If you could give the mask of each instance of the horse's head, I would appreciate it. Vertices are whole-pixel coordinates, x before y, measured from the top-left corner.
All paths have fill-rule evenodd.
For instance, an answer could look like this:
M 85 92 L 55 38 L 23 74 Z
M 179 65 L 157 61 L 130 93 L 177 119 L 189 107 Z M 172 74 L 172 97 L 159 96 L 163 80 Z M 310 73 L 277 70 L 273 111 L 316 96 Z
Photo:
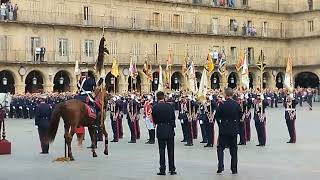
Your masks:
M 8 113 L 10 110 L 10 106 L 12 98 L 10 94 L 11 93 L 0 93 L 0 104 L 1 108 L 5 108 L 5 109 Z

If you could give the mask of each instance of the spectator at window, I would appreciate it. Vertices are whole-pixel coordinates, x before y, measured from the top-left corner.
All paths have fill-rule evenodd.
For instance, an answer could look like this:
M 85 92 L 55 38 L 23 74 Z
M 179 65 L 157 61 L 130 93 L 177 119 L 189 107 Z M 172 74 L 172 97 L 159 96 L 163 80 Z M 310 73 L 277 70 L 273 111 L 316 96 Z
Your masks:
M 248 32 L 246 31 L 248 31 L 246 23 L 244 23 L 242 29 L 242 34 L 243 36 L 247 35 Z
M 213 59 L 215 65 L 219 57 L 219 54 L 215 49 L 213 53 Z
M 43 62 L 44 62 L 44 56 L 46 51 L 45 47 L 41 47 L 40 50 L 40 61 Z
M 228 7 L 235 7 L 235 0 L 228 0 Z
M 40 47 L 36 47 L 35 50 L 35 60 L 36 62 L 39 61 L 39 60 L 41 49 Z
M 220 6 L 225 6 L 225 0 L 220 0 L 219 3 Z
M 17 20 L 17 16 L 18 6 L 16 3 L 15 6 L 13 8 L 13 20 L 17 21 L 15 20 Z
M 2 3 L 0 9 L 0 20 L 5 20 L 6 12 L 6 7 L 4 3 Z

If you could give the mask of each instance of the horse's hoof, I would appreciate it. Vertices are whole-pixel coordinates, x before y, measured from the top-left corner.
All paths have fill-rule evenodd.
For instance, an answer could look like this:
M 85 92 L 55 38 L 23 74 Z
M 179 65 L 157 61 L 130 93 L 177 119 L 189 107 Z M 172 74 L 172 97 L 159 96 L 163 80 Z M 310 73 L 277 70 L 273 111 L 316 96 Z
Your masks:
M 70 161 L 74 161 L 75 160 L 73 156 L 71 156 L 69 157 Z
M 105 155 L 108 155 L 108 151 L 106 149 L 104 152 Z
M 95 153 L 93 153 L 93 157 L 97 157 L 97 154 Z

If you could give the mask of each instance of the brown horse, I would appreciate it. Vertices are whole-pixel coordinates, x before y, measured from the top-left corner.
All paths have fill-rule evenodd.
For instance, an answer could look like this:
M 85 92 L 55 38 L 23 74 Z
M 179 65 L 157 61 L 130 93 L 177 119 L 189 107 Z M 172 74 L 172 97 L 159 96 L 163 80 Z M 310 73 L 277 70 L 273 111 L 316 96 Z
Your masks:
M 95 150 L 96 146 L 95 125 L 95 121 L 90 119 L 86 108 L 86 104 L 79 100 L 73 99 L 61 103 L 56 106 L 52 114 L 47 137 L 49 142 L 53 142 L 55 138 L 59 126 L 60 116 L 64 121 L 64 130 L 65 130 L 64 134 L 65 142 L 69 151 L 64 153 L 71 159 L 69 160 L 75 160 L 72 154 L 71 147 L 72 138 L 75 133 L 75 128 L 80 126 L 87 127 L 91 138 L 92 144 L 91 146 L 92 150 L 93 157 L 97 157 Z M 105 113 L 107 108 L 104 108 L 104 103 L 109 99 L 106 97 L 102 99 L 104 92 L 97 88 L 95 92 L 96 96 L 95 95 L 95 100 L 102 100 L 102 104 L 103 110 L 98 113 L 97 118 L 101 120 L 101 124 L 102 132 L 105 138 L 105 145 L 104 154 L 108 156 L 108 134 L 105 127 L 104 122 Z

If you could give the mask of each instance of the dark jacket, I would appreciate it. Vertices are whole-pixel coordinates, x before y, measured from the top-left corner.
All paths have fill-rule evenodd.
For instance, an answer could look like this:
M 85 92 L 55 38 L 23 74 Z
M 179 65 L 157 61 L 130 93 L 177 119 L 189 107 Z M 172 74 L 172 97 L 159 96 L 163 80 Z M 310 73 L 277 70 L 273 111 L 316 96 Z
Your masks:
M 219 105 L 216 112 L 215 117 L 219 126 L 219 135 L 235 136 L 239 133 L 239 129 L 240 119 L 242 117 L 242 113 L 240 105 L 235 101 L 231 99 L 227 99 L 225 102 Z
M 158 102 L 152 109 L 152 116 L 154 121 L 157 126 L 157 138 L 160 139 L 166 139 L 173 138 L 175 135 L 174 128 L 176 127 L 175 122 L 175 114 L 173 106 L 167 103 L 162 102 Z
M 35 121 L 35 125 L 39 127 L 40 128 L 47 128 L 49 127 L 49 123 L 51 115 L 51 109 L 50 105 L 49 105 L 45 103 L 41 103 L 37 106 L 36 110 Z

